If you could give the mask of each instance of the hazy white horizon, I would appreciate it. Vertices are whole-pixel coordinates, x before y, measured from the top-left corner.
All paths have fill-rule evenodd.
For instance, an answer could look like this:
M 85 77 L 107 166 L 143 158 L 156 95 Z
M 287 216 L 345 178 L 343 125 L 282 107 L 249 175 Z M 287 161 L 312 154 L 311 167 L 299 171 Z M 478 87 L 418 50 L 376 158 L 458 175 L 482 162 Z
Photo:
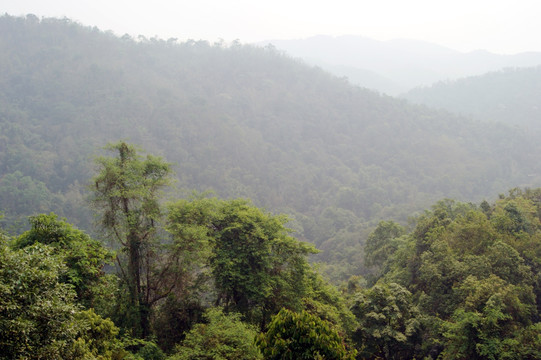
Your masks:
M 296 1 L 292 0 L 257 1 L 247 0 L 223 1 L 216 0 L 178 1 L 156 0 L 152 1 L 96 0 L 7 0 L 0 8 L 0 12 L 15 16 L 33 14 L 39 17 L 66 17 L 87 26 L 95 26 L 105 31 L 110 30 L 120 36 L 127 33 L 135 37 L 139 35 L 150 37 L 207 40 L 212 42 L 222 39 L 228 42 L 238 39 L 241 43 L 248 43 L 282 39 L 299 39 L 319 35 L 339 36 L 344 35 L 357 35 L 377 40 L 406 39 L 426 41 L 464 52 L 483 50 L 503 54 L 511 54 L 529 51 L 541 51 L 541 22 L 536 18 L 541 9 L 541 3 L 536 0 L 491 1 L 459 0 L 452 2 L 442 2 L 431 0 L 412 0 L 407 2 L 399 0 L 361 1 L 336 0 L 331 2 Z

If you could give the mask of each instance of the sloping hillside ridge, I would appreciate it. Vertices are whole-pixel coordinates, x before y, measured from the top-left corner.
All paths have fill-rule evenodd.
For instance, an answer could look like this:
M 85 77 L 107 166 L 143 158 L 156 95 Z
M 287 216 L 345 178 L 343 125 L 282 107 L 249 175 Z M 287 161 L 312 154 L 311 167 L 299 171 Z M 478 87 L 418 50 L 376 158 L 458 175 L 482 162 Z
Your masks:
M 446 82 L 439 82 L 428 87 L 415 88 L 402 96 L 413 102 L 462 114 L 484 121 L 499 122 L 514 126 L 518 126 L 529 131 L 541 131 L 541 66 L 522 68 L 508 68 L 503 70 Z
M 386 41 L 381 41 L 359 36 L 347 35 L 335 37 L 320 35 L 304 39 L 284 40 L 270 40 L 264 43 L 270 43 L 294 57 L 302 58 L 339 76 L 347 76 L 352 83 L 395 96 L 420 86 L 428 86 L 436 82 L 452 80 L 468 76 L 473 76 L 510 67 L 528 67 L 541 65 L 541 52 L 527 52 L 510 55 L 495 54 L 484 50 L 461 52 L 428 42 L 405 39 L 397 39 Z
M 527 176 L 540 168 L 533 159 L 537 142 L 526 133 L 500 125 L 488 125 L 422 107 L 356 87 L 321 70 L 292 59 L 273 49 L 237 44 L 209 44 L 204 41 L 177 42 L 173 40 L 122 38 L 63 19 L 44 19 L 3 16 L 0 20 L 0 130 L 0 197 L 6 226 L 24 225 L 24 216 L 38 212 L 55 211 L 80 227 L 90 229 L 91 217 L 86 206 L 84 186 L 93 174 L 92 158 L 107 142 L 125 139 L 175 164 L 179 189 L 214 190 L 220 197 L 249 197 L 259 206 L 290 214 L 297 237 L 313 242 L 324 250 L 321 259 L 336 264 L 360 264 L 363 235 L 378 219 L 391 218 L 404 221 L 414 212 L 443 197 L 476 200 L 514 187 L 540 185 L 539 177 Z

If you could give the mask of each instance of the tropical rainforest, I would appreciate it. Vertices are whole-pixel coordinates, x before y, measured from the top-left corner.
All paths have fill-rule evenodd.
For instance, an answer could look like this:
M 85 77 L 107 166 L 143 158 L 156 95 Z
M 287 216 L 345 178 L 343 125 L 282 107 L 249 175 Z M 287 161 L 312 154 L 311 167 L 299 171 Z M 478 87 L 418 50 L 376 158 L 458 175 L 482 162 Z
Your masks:
M 293 59 L 273 47 L 122 36 L 74 23 L 70 19 L 0 16 L 0 330 L 0 359 L 529 359 L 541 359 L 541 188 L 541 166 L 536 158 L 540 146 L 535 132 L 502 121 L 490 122 L 381 95 Z

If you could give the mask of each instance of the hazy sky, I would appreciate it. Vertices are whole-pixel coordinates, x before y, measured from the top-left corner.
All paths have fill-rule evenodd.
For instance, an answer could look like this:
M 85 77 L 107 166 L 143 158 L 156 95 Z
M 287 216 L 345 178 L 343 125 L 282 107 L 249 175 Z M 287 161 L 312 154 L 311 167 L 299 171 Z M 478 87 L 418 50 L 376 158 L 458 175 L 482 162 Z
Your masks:
M 102 30 L 111 30 L 120 36 L 126 33 L 136 36 L 140 34 L 151 37 L 205 40 L 214 41 L 221 38 L 228 42 L 237 39 L 244 43 L 273 39 L 290 39 L 303 38 L 315 35 L 360 35 L 380 40 L 405 38 L 429 41 L 463 51 L 483 49 L 498 53 L 513 53 L 525 51 L 541 51 L 541 22 L 539 18 L 541 7 L 540 0 L 378 0 L 339 0 L 327 1 L 309 0 L 181 0 L 177 1 L 155 0 L 149 1 L 129 0 L 3 0 L 0 6 L 0 12 L 12 15 L 34 14 L 40 17 L 67 17 L 88 26 L 96 26 Z

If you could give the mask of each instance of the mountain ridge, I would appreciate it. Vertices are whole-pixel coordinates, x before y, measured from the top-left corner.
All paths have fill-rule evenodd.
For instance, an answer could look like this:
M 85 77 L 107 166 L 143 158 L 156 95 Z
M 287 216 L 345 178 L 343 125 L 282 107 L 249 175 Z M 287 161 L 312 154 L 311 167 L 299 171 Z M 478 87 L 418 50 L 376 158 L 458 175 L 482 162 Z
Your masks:
M 541 173 L 534 159 L 539 143 L 527 133 L 501 125 L 489 125 L 409 103 L 359 87 L 273 49 L 238 44 L 213 46 L 204 41 L 172 42 L 156 39 L 138 40 L 122 38 L 61 19 L 38 20 L 0 16 L 0 67 L 7 70 L 0 73 L 0 203 L 5 214 L 4 224 L 23 226 L 25 215 L 54 211 L 85 230 L 91 229 L 92 217 L 85 202 L 85 185 L 93 174 L 92 159 L 107 142 L 123 139 L 176 164 L 178 188 L 201 191 L 214 190 L 221 198 L 245 197 L 274 212 L 285 212 L 291 216 L 291 226 L 299 238 L 314 243 L 323 250 L 320 259 L 338 267 L 335 276 L 362 272 L 362 245 L 367 232 L 381 219 L 392 218 L 405 223 L 411 215 L 444 196 L 473 202 L 516 186 L 535 186 L 541 183 Z
M 382 41 L 351 35 L 334 37 L 322 35 L 302 39 L 292 40 L 269 40 L 261 43 L 270 43 L 294 57 L 305 59 L 308 63 L 321 66 L 339 76 L 349 77 L 354 84 L 371 88 L 373 83 L 357 76 L 351 71 L 336 69 L 341 66 L 377 73 L 384 78 L 393 79 L 395 83 L 391 86 L 382 85 L 378 88 L 372 89 L 392 95 L 397 95 L 419 86 L 427 86 L 439 81 L 481 74 L 486 72 L 500 70 L 506 67 L 522 67 L 533 66 L 541 64 L 541 52 L 527 52 L 511 55 L 494 54 L 485 50 L 478 50 L 470 52 L 462 52 L 439 45 L 418 40 L 400 39 Z
M 539 122 L 541 105 L 538 101 L 541 97 L 541 66 L 526 68 L 509 68 L 476 76 L 468 77 L 446 82 L 439 82 L 427 87 L 416 88 L 403 95 L 404 98 L 415 103 L 442 109 L 456 113 L 460 113 L 482 121 L 500 122 L 512 126 L 518 126 L 528 131 L 541 132 L 541 123 Z

